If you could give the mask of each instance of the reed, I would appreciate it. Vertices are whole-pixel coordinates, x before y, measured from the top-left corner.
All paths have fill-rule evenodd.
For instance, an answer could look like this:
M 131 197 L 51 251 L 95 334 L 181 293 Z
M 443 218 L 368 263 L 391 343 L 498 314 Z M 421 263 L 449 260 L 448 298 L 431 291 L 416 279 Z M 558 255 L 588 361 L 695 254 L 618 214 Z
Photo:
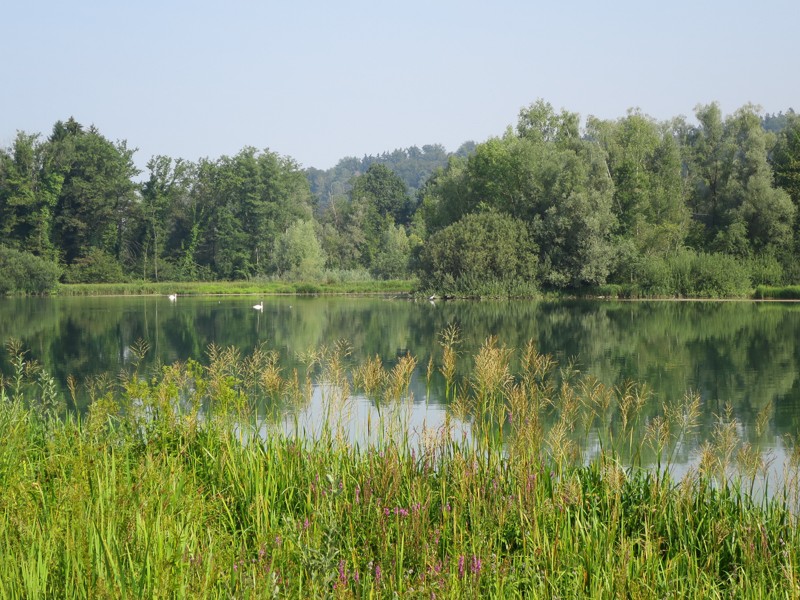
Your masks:
M 696 432 L 702 401 L 693 393 L 648 415 L 647 388 L 632 384 L 613 389 L 539 354 L 532 341 L 518 353 L 490 337 L 472 359 L 468 373 L 455 366 L 458 331 L 450 327 L 441 338 L 444 352 L 441 365 L 428 365 L 422 377 L 446 377 L 452 408 L 441 427 L 412 430 L 407 413 L 417 358 L 405 355 L 388 371 L 377 356 L 355 365 L 347 342 L 305 353 L 306 373 L 284 373 L 276 352 L 262 346 L 245 356 L 238 349 L 210 347 L 206 366 L 190 361 L 111 379 L 88 381 L 94 401 L 84 417 L 66 413 L 40 367 L 29 362 L 19 344 L 11 344 L 14 372 L 0 383 L 0 597 L 49 598 L 495 597 L 798 597 L 800 545 L 797 529 L 799 451 L 787 441 L 790 455 L 780 492 L 757 496 L 752 483 L 765 472 L 765 458 L 740 439 L 738 424 L 729 410 L 720 415 L 696 470 L 678 481 L 670 474 L 673 457 Z M 349 411 L 366 397 L 379 415 L 372 435 L 354 438 Z M 304 429 L 293 415 L 320 401 L 326 418 L 314 428 Z M 603 432 L 589 453 L 582 442 L 599 423 Z
M 264 295 L 293 294 L 400 294 L 409 293 L 417 285 L 415 280 L 350 279 L 335 277 L 327 277 L 318 281 L 310 282 L 300 282 L 280 280 L 256 279 L 244 281 L 180 282 L 138 282 L 116 283 L 74 284 L 58 284 L 55 293 L 62 296 L 118 296 L 141 295 L 163 295 L 176 294 L 180 296 L 203 295 L 226 295 L 259 294 Z

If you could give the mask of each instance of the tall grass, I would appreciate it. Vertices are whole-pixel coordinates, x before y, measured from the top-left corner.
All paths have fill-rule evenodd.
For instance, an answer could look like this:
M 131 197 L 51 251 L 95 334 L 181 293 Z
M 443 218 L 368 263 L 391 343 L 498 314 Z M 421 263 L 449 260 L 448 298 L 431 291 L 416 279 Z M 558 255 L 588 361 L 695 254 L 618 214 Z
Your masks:
M 121 283 L 59 284 L 55 293 L 66 296 L 119 295 L 167 295 L 171 294 L 186 295 L 215 294 L 303 294 L 372 293 L 407 293 L 416 285 L 415 280 L 382 280 L 361 278 L 356 275 L 349 277 L 339 273 L 329 273 L 319 281 L 303 282 L 265 279 L 261 280 L 201 282 L 139 282 Z
M 614 389 L 560 366 L 530 343 L 517 352 L 490 338 L 472 358 L 468 373 L 456 368 L 459 332 L 451 327 L 441 337 L 443 362 L 427 365 L 428 380 L 439 372 L 447 379 L 451 412 L 437 430 L 411 431 L 407 410 L 416 359 L 406 355 L 390 370 L 376 357 L 354 365 L 346 342 L 306 353 L 306 372 L 284 371 L 276 353 L 263 346 L 244 357 L 237 349 L 211 347 L 207 367 L 192 361 L 167 366 L 157 373 L 139 373 L 89 382 L 93 402 L 86 416 L 66 414 L 49 386 L 47 374 L 14 345 L 14 372 L 0 387 L 0 596 L 12 598 L 498 597 L 794 597 L 798 596 L 797 470 L 800 454 L 795 450 L 779 493 L 755 497 L 751 487 L 765 460 L 738 438 L 738 427 L 730 412 L 721 414 L 695 470 L 678 481 L 670 475 L 674 455 L 696 432 L 701 400 L 690 394 L 653 415 L 643 414 L 647 389 L 634 384 Z M 356 394 L 369 398 L 379 413 L 363 443 L 354 441 L 346 418 Z M 295 416 L 315 398 L 322 398 L 326 419 L 311 431 Z M 642 468 L 646 457 L 658 457 L 655 468 Z M 581 442 L 597 434 L 589 452 Z M 148 352 L 141 343 L 134 354 Z

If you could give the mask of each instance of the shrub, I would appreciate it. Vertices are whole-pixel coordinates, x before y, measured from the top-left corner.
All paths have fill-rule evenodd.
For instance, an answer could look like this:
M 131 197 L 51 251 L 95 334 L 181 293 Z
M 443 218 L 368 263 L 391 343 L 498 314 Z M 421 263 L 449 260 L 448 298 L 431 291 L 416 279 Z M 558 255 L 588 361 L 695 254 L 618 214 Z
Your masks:
M 431 236 L 422 250 L 419 259 L 422 287 L 437 290 L 456 286 L 456 282 L 461 282 L 457 287 L 492 281 L 507 281 L 518 280 L 532 283 L 537 273 L 538 262 L 536 245 L 531 241 L 528 230 L 522 221 L 496 212 L 484 212 L 466 216 Z
M 65 283 L 119 283 L 125 280 L 121 265 L 112 255 L 98 248 L 91 248 L 84 256 L 78 259 L 65 270 L 63 279 Z
M 56 284 L 61 273 L 57 264 L 53 262 L 31 254 L 0 246 L 0 294 L 11 293 L 43 294 L 52 291 Z
M 767 255 L 765 256 L 758 256 L 750 259 L 748 265 L 752 282 L 755 286 L 763 285 L 776 286 L 782 284 L 784 280 L 784 271 L 782 266 L 775 256 Z
M 721 297 L 742 296 L 748 294 L 751 288 L 750 273 L 746 265 L 732 256 L 718 253 L 711 254 L 699 253 L 694 256 L 691 269 L 691 280 L 692 288 L 687 296 L 714 297 Z
M 410 257 L 410 246 L 408 237 L 403 227 L 391 225 L 382 234 L 381 246 L 378 250 L 373 261 L 372 271 L 375 276 L 385 279 L 398 279 L 407 277 Z
M 298 220 L 290 226 L 274 241 L 273 266 L 279 275 L 285 278 L 296 280 L 318 279 L 321 275 L 325 264 L 325 256 L 311 221 Z
M 668 256 L 644 256 L 632 257 L 628 269 L 630 280 L 617 281 L 626 287 L 620 292 L 631 297 L 640 295 L 651 296 L 709 297 L 711 298 L 744 296 L 750 293 L 752 286 L 751 274 L 755 272 L 760 279 L 772 280 L 783 275 L 780 266 L 774 259 L 759 259 L 747 262 L 727 254 L 717 253 L 698 253 L 690 249 L 682 249 Z
M 312 283 L 299 283 L 295 285 L 295 289 L 296 293 L 301 294 L 317 294 L 321 292 L 321 288 L 317 285 Z

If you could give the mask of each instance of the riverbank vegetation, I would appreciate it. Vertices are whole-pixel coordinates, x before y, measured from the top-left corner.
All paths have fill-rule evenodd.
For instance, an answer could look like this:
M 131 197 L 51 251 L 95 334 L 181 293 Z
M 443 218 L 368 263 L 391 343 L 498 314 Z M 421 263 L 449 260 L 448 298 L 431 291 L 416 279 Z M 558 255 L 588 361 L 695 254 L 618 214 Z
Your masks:
M 490 337 L 462 369 L 458 331 L 450 326 L 440 337 L 440 352 L 427 368 L 427 378 L 444 377 L 449 405 L 446 420 L 436 427 L 412 428 L 408 420 L 410 389 L 416 358 L 407 354 L 388 366 L 376 358 L 352 365 L 346 342 L 306 353 L 304 372 L 283 370 L 275 351 L 263 346 L 244 357 L 237 349 L 210 348 L 206 367 L 193 361 L 86 383 L 94 398 L 86 415 L 67 414 L 49 376 L 12 343 L 14 371 L 0 386 L 0 485 L 0 593 L 6 597 L 341 597 L 733 597 L 791 597 L 799 594 L 800 539 L 797 528 L 799 453 L 790 444 L 782 482 L 770 481 L 769 494 L 756 491 L 769 467 L 728 410 L 721 413 L 692 470 L 679 480 L 669 474 L 673 459 L 695 435 L 703 402 L 692 393 L 649 414 L 646 389 L 635 384 L 612 389 L 557 364 L 530 344 L 515 353 Z M 374 417 L 354 427 L 348 416 L 362 399 L 369 399 Z M 315 398 L 325 416 L 309 424 L 299 415 Z M 581 443 L 597 423 L 600 437 L 587 447 Z M 145 356 L 146 344 L 132 346 L 133 356 Z
M 20 131 L 9 148 L 0 149 L 0 238 L 7 251 L 0 255 L 1 292 L 39 293 L 58 277 L 62 283 L 171 282 L 269 279 L 316 284 L 329 272 L 361 270 L 375 280 L 420 278 L 420 292 L 461 295 L 529 295 L 538 291 L 574 292 L 611 284 L 628 296 L 728 297 L 749 295 L 755 287 L 800 284 L 800 187 L 800 118 L 793 112 L 765 116 L 750 104 L 725 117 L 717 104 L 697 106 L 694 123 L 681 116 L 661 123 L 634 109 L 617 120 L 587 119 L 539 100 L 521 110 L 516 126 L 480 144 L 467 143 L 451 155 L 439 146 L 416 147 L 361 159 L 345 158 L 332 170 L 303 169 L 291 158 L 246 146 L 238 154 L 193 162 L 165 156 L 151 157 L 143 174 L 135 167 L 133 149 L 71 119 L 57 122 L 47 139 Z
M 385 280 L 373 279 L 367 274 L 364 278 L 335 277 L 325 277 L 315 282 L 296 282 L 281 280 L 218 281 L 206 282 L 147 282 L 123 283 L 59 284 L 55 292 L 62 296 L 151 295 L 171 295 L 182 296 L 205 295 L 247 295 L 262 294 L 266 295 L 289 294 L 390 294 L 406 294 L 416 286 L 415 280 Z

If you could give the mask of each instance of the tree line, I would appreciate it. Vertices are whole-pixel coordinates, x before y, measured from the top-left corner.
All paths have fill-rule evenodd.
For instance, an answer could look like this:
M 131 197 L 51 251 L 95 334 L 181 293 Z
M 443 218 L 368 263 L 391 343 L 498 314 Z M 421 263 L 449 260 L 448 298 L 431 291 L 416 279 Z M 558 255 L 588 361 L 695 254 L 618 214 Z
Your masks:
M 141 174 L 134 164 L 133 149 L 71 119 L 57 122 L 48 138 L 20 131 L 9 147 L 0 150 L 0 291 L 42 292 L 58 279 L 67 282 L 202 280 L 271 277 L 311 280 L 326 277 L 420 278 L 422 288 L 453 294 L 522 294 L 538 289 L 577 289 L 613 283 L 633 293 L 664 295 L 736 295 L 758 284 L 800 283 L 800 119 L 793 111 L 767 116 L 750 104 L 725 117 L 716 103 L 696 107 L 694 123 L 682 117 L 660 122 L 635 109 L 616 121 L 589 117 L 582 127 L 580 116 L 540 100 L 521 110 L 516 125 L 480 144 L 467 143 L 450 155 L 440 145 L 414 147 L 363 159 L 347 158 L 328 171 L 301 168 L 296 160 L 247 146 L 236 155 L 193 161 L 155 155 Z

